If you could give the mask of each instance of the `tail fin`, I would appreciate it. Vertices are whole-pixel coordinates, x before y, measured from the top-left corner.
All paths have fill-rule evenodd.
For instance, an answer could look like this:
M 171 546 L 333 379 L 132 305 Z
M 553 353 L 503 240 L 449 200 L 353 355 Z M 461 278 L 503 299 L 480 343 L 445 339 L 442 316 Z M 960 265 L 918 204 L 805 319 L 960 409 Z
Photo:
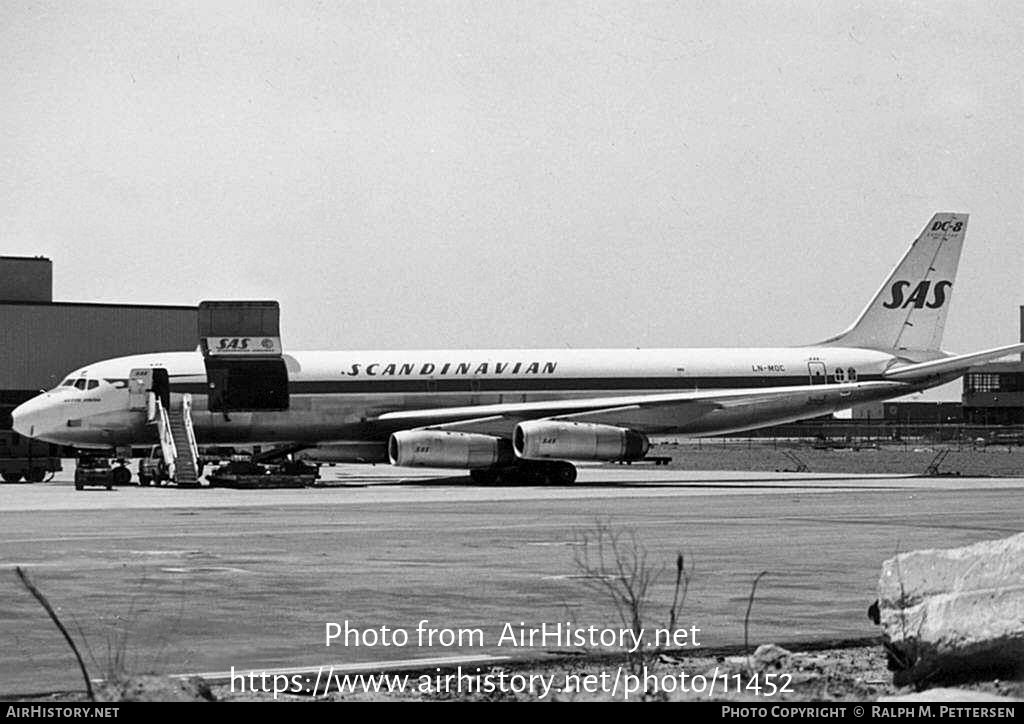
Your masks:
M 969 215 L 956 213 L 936 213 L 851 328 L 822 344 L 827 344 L 887 350 L 939 351 Z

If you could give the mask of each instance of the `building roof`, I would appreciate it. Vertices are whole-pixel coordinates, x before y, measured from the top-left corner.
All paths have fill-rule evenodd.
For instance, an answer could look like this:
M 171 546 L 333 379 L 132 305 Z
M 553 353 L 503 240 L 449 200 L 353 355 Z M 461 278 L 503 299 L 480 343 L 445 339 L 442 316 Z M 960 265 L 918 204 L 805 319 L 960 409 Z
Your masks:
M 198 307 L 194 305 L 171 305 L 137 304 L 106 303 L 94 302 L 59 302 L 0 300 L 0 306 L 27 306 L 88 308 L 143 309 L 168 310 L 188 310 L 197 311 Z

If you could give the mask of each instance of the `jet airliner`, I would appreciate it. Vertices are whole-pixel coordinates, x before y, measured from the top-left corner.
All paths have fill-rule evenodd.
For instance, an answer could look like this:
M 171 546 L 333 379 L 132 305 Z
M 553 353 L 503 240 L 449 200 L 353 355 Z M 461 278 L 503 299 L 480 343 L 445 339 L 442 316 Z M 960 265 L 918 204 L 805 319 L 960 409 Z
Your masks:
M 577 461 L 637 460 L 647 455 L 650 435 L 704 436 L 742 431 L 819 416 L 859 404 L 902 396 L 955 380 L 973 365 L 1024 349 L 1024 343 L 952 356 L 939 349 L 969 217 L 962 213 L 938 213 L 930 221 L 850 328 L 822 342 L 803 346 L 760 348 L 597 349 L 398 351 L 282 351 L 278 339 L 222 336 L 202 339 L 199 350 L 138 355 L 96 362 L 71 373 L 61 384 L 21 405 L 13 413 L 14 428 L 23 435 L 83 449 L 103 449 L 156 444 L 153 396 L 169 408 L 186 409 L 198 445 L 275 445 L 290 453 L 305 448 L 312 459 L 391 463 L 395 465 L 469 469 L 474 481 L 574 482 Z M 224 372 L 223 359 L 263 353 L 273 362 Z

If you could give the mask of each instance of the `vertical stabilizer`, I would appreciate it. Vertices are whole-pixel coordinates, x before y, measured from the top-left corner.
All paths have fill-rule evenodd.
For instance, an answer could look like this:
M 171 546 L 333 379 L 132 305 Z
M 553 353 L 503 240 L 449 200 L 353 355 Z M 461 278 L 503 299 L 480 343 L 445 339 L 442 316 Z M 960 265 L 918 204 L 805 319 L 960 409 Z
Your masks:
M 852 327 L 822 344 L 887 350 L 936 351 L 940 349 L 943 331 L 950 303 L 968 220 L 968 214 L 952 213 L 937 213 L 914 242 Z

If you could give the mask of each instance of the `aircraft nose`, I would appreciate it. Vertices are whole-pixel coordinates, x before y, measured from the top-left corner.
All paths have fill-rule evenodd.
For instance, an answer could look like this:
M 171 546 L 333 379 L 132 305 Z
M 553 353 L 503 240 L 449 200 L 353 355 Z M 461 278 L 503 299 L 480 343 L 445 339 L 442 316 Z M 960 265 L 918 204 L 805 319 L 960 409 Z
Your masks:
M 12 427 L 17 433 L 26 437 L 34 438 L 46 433 L 53 425 L 53 406 L 48 403 L 47 395 L 39 395 L 16 407 L 12 412 Z

